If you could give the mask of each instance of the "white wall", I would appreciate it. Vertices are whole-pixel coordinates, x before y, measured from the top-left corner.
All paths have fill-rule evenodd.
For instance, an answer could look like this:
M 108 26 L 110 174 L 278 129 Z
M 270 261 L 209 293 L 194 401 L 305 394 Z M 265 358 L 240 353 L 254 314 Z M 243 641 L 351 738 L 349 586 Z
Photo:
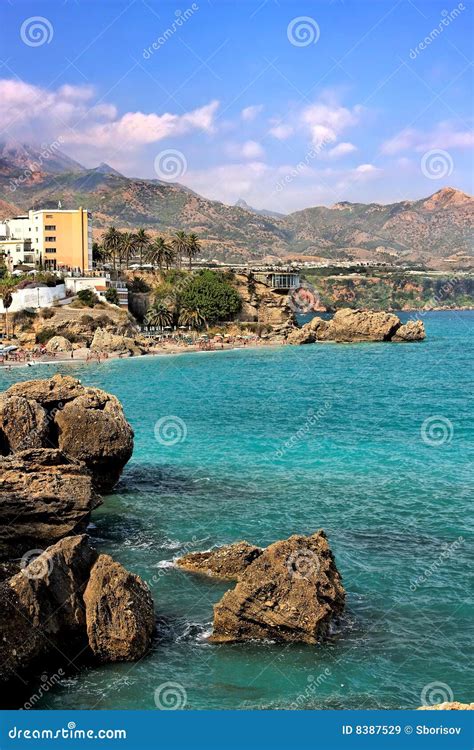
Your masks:
M 33 308 L 37 309 L 51 306 L 56 301 L 66 298 L 65 285 L 61 284 L 54 287 L 42 287 L 31 289 L 22 289 L 12 293 L 13 300 L 12 304 L 8 309 L 8 313 L 16 312 L 26 308 Z M 0 314 L 5 312 L 1 299 L 0 300 Z

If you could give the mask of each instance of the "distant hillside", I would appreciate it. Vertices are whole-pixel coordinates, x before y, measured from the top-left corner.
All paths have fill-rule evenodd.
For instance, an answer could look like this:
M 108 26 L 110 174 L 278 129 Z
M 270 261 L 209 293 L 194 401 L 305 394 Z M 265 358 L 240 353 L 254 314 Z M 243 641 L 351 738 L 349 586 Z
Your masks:
M 339 259 L 424 262 L 436 266 L 444 259 L 456 256 L 460 265 L 470 263 L 466 256 L 472 257 L 474 199 L 453 188 L 445 188 L 425 199 L 384 205 L 342 202 L 330 207 L 311 207 L 283 217 L 266 211 L 258 212 L 241 200 L 236 207 L 209 200 L 176 183 L 125 177 L 105 163 L 89 171 L 59 152 L 41 164 L 41 169 L 18 181 L 25 164 L 38 162 L 38 156 L 33 147 L 23 146 L 15 150 L 11 148 L 0 150 L 0 199 L 21 209 L 56 206 L 60 199 L 64 208 L 83 206 L 93 211 L 95 233 L 112 224 L 120 228 L 143 226 L 160 233 L 167 234 L 178 229 L 195 232 L 203 239 L 205 257 L 237 262 L 271 256 L 277 258 L 306 256 Z

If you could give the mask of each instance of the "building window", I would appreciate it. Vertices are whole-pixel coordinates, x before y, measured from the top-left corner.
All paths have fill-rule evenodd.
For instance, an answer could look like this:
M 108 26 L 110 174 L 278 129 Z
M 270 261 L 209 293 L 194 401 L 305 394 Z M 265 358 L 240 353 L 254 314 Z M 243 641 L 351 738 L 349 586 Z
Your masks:
M 44 251 L 48 254 L 56 253 L 56 248 L 48 248 Z
M 53 218 L 53 215 L 51 214 L 46 214 L 46 218 Z
M 56 237 L 54 236 L 46 236 L 45 239 L 46 242 L 54 242 L 56 241 Z
M 47 231 L 55 231 L 56 229 L 56 225 L 45 225 L 44 229 Z

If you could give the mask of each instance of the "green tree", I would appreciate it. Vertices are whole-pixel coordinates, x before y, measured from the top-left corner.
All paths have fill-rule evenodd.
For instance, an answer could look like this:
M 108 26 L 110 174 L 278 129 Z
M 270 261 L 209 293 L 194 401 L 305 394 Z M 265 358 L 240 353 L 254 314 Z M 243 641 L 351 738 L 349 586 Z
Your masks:
M 93 307 L 98 301 L 98 297 L 92 289 L 81 289 L 77 294 L 78 299 L 85 305 L 88 307 Z
M 14 289 L 14 285 L 8 282 L 4 283 L 0 289 L 0 294 L 5 312 L 4 315 L 5 321 L 4 325 L 5 333 L 6 338 L 8 335 L 8 310 L 11 306 L 13 302 L 13 298 L 12 293 Z
M 106 291 L 105 296 L 106 300 L 110 303 L 118 306 L 120 304 L 117 289 L 114 287 L 109 287 Z
M 163 328 L 172 324 L 173 317 L 171 312 L 161 301 L 156 301 L 152 307 L 148 310 L 145 318 L 145 322 L 147 325 L 156 326 Z
M 147 258 L 152 265 L 157 265 L 161 271 L 164 265 L 168 266 L 170 259 L 173 255 L 172 250 L 163 237 L 159 236 L 154 238 L 149 247 Z
M 149 236 L 145 229 L 141 228 L 135 233 L 135 247 L 139 254 L 139 258 L 140 266 L 141 267 L 143 263 L 143 255 L 147 254 L 151 241 Z
M 121 235 L 120 244 L 120 259 L 125 258 L 125 266 L 127 270 L 129 267 L 130 259 L 130 255 L 133 254 L 138 246 L 137 234 L 130 232 L 126 232 Z
M 240 311 L 242 302 L 238 293 L 232 285 L 222 277 L 221 273 L 208 270 L 201 270 L 189 280 L 181 292 L 180 297 L 182 309 L 198 311 L 208 324 L 231 319 Z
M 102 235 L 102 245 L 105 252 L 105 257 L 112 259 L 114 271 L 116 268 L 116 259 L 121 243 L 121 232 L 112 226 Z
M 181 268 L 182 260 L 182 256 L 188 254 L 189 239 L 184 231 L 178 231 L 174 236 L 171 243 L 173 248 L 175 252 L 177 264 L 178 268 Z
M 186 251 L 189 261 L 189 270 L 192 270 L 192 261 L 196 256 L 200 254 L 202 248 L 198 238 L 195 233 L 188 234 L 188 239 Z
M 207 326 L 207 322 L 205 318 L 198 309 L 192 309 L 184 308 L 180 311 L 179 320 L 179 324 L 182 325 L 189 326 L 195 329 L 199 329 L 203 327 L 203 326 Z

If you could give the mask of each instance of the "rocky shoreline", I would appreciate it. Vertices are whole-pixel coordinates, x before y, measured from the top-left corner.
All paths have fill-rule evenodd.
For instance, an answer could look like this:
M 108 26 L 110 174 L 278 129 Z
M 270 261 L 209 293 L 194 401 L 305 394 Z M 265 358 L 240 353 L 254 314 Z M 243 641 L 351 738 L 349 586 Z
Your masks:
M 139 578 L 107 555 L 99 554 L 91 545 L 86 533 L 92 510 L 103 501 L 99 494 L 113 488 L 133 450 L 133 432 L 117 399 L 99 389 L 85 387 L 74 377 L 56 375 L 48 380 L 38 380 L 15 384 L 0 396 L 0 558 L 2 577 L 0 585 L 0 684 L 12 690 L 28 683 L 30 674 L 51 660 L 58 660 L 78 668 L 83 664 L 135 660 L 141 658 L 150 647 L 155 626 L 154 606 L 148 586 Z

